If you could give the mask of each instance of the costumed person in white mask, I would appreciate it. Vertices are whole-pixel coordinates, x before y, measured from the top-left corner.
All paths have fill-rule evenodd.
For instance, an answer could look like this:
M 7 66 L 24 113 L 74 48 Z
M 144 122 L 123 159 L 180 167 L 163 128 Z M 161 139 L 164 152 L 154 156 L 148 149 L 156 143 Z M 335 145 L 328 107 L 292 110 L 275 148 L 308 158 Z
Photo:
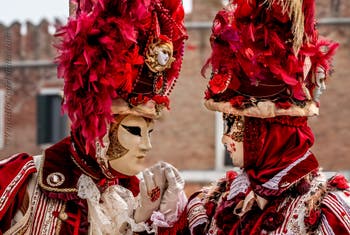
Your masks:
M 64 92 L 63 109 L 68 115 L 71 121 L 71 135 L 45 150 L 43 155 L 33 157 L 26 154 L 16 154 L 0 163 L 1 182 L 0 195 L 0 234 L 137 234 L 160 233 L 177 221 L 186 204 L 186 197 L 183 191 L 184 183 L 177 170 L 169 164 L 162 162 L 144 170 L 147 152 L 151 149 L 150 135 L 153 129 L 154 120 L 160 116 L 163 109 L 169 107 L 169 95 L 179 75 L 184 51 L 184 41 L 187 37 L 184 25 L 184 13 L 181 0 L 168 1 L 158 0 L 143 1 L 109 0 L 96 1 L 82 0 L 76 2 L 76 12 L 60 30 L 57 34 L 60 40 L 57 46 L 59 53 L 57 58 L 58 68 L 58 75 L 64 79 Z M 141 182 L 136 175 L 142 171 Z
M 318 37 L 314 20 L 315 0 L 296 0 L 290 1 L 268 0 L 232 0 L 224 9 L 218 12 L 214 20 L 210 39 L 212 50 L 208 63 L 212 68 L 211 77 L 205 95 L 205 105 L 209 110 L 222 112 L 225 125 L 222 141 L 230 155 L 234 165 L 241 168 L 240 172 L 228 171 L 225 178 L 219 180 L 211 186 L 191 196 L 185 212 L 186 216 L 181 216 L 180 224 L 188 224 L 182 228 L 174 228 L 174 234 L 216 234 L 220 235 L 255 234 L 350 234 L 350 193 L 348 181 L 341 174 L 328 178 L 320 171 L 318 161 L 310 149 L 314 142 L 314 136 L 308 124 L 308 117 L 318 115 L 319 97 L 324 89 L 324 82 L 329 76 L 331 58 L 338 44 Z

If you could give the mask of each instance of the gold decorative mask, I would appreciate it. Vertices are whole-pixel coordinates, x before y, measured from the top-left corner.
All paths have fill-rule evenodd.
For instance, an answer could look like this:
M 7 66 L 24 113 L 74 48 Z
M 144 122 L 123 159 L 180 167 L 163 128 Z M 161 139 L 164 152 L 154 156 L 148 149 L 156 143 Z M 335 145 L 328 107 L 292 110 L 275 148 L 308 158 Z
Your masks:
M 244 118 L 243 116 L 239 116 L 224 114 L 224 132 L 222 138 L 222 142 L 226 147 L 226 148 L 229 153 L 232 160 L 234 166 L 241 167 L 245 166 L 244 165 L 244 147 L 243 143 L 244 137 Z
M 167 69 L 171 67 L 172 62 L 176 60 L 173 56 L 173 46 L 171 42 L 168 42 L 158 38 L 159 39 L 153 39 L 146 50 L 146 58 L 145 62 L 148 67 L 152 72 L 157 73 L 162 72 Z
M 121 145 L 118 139 L 118 129 L 120 125 L 120 122 L 116 121 L 118 122 L 111 123 L 111 125 L 109 133 L 109 138 L 110 144 L 107 152 L 108 160 L 113 160 L 121 157 L 125 155 L 128 151 L 128 149 L 127 149 Z
M 224 124 L 225 122 L 224 134 L 230 136 L 233 140 L 237 142 L 241 142 L 243 141 L 244 133 L 244 121 L 243 116 L 230 115 L 224 114 Z

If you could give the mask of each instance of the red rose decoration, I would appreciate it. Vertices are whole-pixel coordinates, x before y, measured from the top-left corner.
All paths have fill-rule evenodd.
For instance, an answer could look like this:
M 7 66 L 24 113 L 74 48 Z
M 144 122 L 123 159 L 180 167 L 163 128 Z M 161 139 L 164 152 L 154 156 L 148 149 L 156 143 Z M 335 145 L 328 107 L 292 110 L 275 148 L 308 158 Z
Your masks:
M 336 175 L 330 179 L 328 183 L 330 186 L 341 190 L 349 189 L 349 183 L 346 178 L 342 175 Z
M 139 105 L 139 104 L 148 102 L 150 99 L 149 97 L 145 96 L 144 96 L 141 94 L 137 95 L 139 96 L 133 97 L 130 99 L 130 103 L 135 106 Z
M 219 74 L 215 74 L 212 78 L 209 83 L 209 87 L 211 91 L 215 94 L 221 93 L 226 90 L 227 86 L 228 86 L 230 81 L 229 82 L 229 77 L 225 75 Z
M 309 182 L 308 182 L 304 179 L 303 179 L 296 185 L 295 190 L 299 195 L 302 195 L 308 192 L 309 191 L 311 186 Z

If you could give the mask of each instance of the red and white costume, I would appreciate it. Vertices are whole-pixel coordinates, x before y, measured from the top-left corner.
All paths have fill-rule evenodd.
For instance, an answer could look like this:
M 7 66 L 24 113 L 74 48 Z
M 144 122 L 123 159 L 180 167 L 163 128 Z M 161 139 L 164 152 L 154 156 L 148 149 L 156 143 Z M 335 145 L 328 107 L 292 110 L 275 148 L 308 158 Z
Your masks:
M 98 192 L 104 192 L 109 188 L 118 188 L 123 189 L 124 194 L 120 193 L 121 197 L 115 197 L 117 202 L 115 207 L 116 213 L 119 206 L 131 199 L 134 203 L 132 206 L 137 206 L 137 196 L 139 193 L 139 179 L 135 176 L 127 176 L 114 172 L 115 177 L 112 179 L 106 179 L 101 170 L 97 165 L 93 166 L 87 166 L 87 164 L 79 164 L 75 157 L 76 153 L 73 149 L 71 138 L 67 138 L 45 150 L 44 155 L 32 157 L 25 154 L 19 154 L 3 161 L 1 165 L 3 174 L 8 176 L 8 182 L 2 182 L 2 198 L 4 198 L 1 208 L 1 232 L 5 234 L 88 234 L 89 230 L 88 207 L 87 200 L 78 195 L 79 189 L 77 187 L 79 179 L 84 175 L 93 181 Z M 151 230 L 151 227 L 143 223 L 138 226 L 139 231 Z M 119 220 L 119 222 L 127 222 L 132 219 L 133 215 L 132 214 L 125 216 L 123 221 Z M 125 207 L 119 207 L 119 214 L 122 215 L 125 210 Z M 107 225 L 112 226 L 115 221 L 107 221 Z M 80 156 L 79 160 L 85 159 Z M 129 208 L 133 212 L 133 207 Z
M 227 172 L 226 178 L 219 180 L 211 186 L 202 190 L 196 197 L 190 199 L 187 208 L 188 229 L 194 234 L 350 234 L 350 188 L 346 179 L 341 175 L 336 175 L 328 179 L 318 168 L 318 163 L 315 157 L 309 150 L 312 140 L 312 134 L 306 124 L 306 118 L 302 121 L 298 118 L 288 118 L 288 124 L 280 121 L 287 119 L 284 117 L 270 119 L 246 118 L 246 129 L 250 125 L 255 128 L 254 138 L 249 137 L 249 131 L 245 130 L 245 137 L 251 147 L 245 147 L 243 172 Z M 258 145 L 263 142 L 265 147 Z M 295 146 L 296 141 L 299 145 Z
M 186 212 L 178 222 L 183 225 L 182 229 L 174 229 L 172 234 L 215 234 L 219 235 L 256 234 L 350 234 L 350 202 L 349 185 L 346 179 L 339 175 L 327 179 L 320 170 L 316 157 L 309 151 L 314 141 L 314 137 L 307 123 L 307 117 L 317 115 L 319 106 L 319 97 L 324 88 L 324 81 L 329 76 L 331 58 L 338 44 L 319 38 L 315 25 L 315 0 L 295 0 L 291 1 L 273 0 L 231 0 L 225 8 L 217 13 L 212 26 L 212 34 L 210 38 L 212 53 L 202 72 L 210 65 L 212 69 L 210 80 L 205 95 L 205 105 L 210 110 L 222 112 L 224 121 L 229 130 L 223 134 L 223 141 L 232 159 L 240 164 L 242 172 L 227 172 L 227 176 L 190 197 Z M 242 159 L 238 159 L 238 153 L 242 153 Z

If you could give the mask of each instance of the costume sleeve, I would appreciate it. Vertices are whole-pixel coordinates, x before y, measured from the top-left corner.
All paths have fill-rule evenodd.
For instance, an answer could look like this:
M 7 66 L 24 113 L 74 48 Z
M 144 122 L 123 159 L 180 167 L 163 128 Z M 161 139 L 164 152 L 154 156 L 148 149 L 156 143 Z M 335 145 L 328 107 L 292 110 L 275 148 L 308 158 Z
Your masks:
M 204 234 L 202 227 L 207 224 L 208 220 L 204 206 L 200 199 L 196 196 L 200 193 L 198 192 L 192 195 L 189 200 L 185 209 L 179 218 L 172 227 L 168 228 L 158 228 L 158 235 L 189 235 Z M 200 232 L 196 231 L 200 229 Z
M 350 190 L 344 190 L 342 191 L 331 192 L 323 199 L 321 207 L 322 212 L 321 219 L 321 224 L 320 229 L 323 234 L 350 234 Z
M 0 230 L 3 232 L 10 228 L 12 223 L 12 220 L 17 211 L 25 204 L 27 203 L 25 198 L 28 181 L 32 175 L 36 170 L 33 158 L 27 154 L 22 153 L 20 154 L 16 154 L 4 160 L 0 161 L 0 175 L 2 176 L 0 180 Z M 22 208 L 25 210 L 28 208 Z

